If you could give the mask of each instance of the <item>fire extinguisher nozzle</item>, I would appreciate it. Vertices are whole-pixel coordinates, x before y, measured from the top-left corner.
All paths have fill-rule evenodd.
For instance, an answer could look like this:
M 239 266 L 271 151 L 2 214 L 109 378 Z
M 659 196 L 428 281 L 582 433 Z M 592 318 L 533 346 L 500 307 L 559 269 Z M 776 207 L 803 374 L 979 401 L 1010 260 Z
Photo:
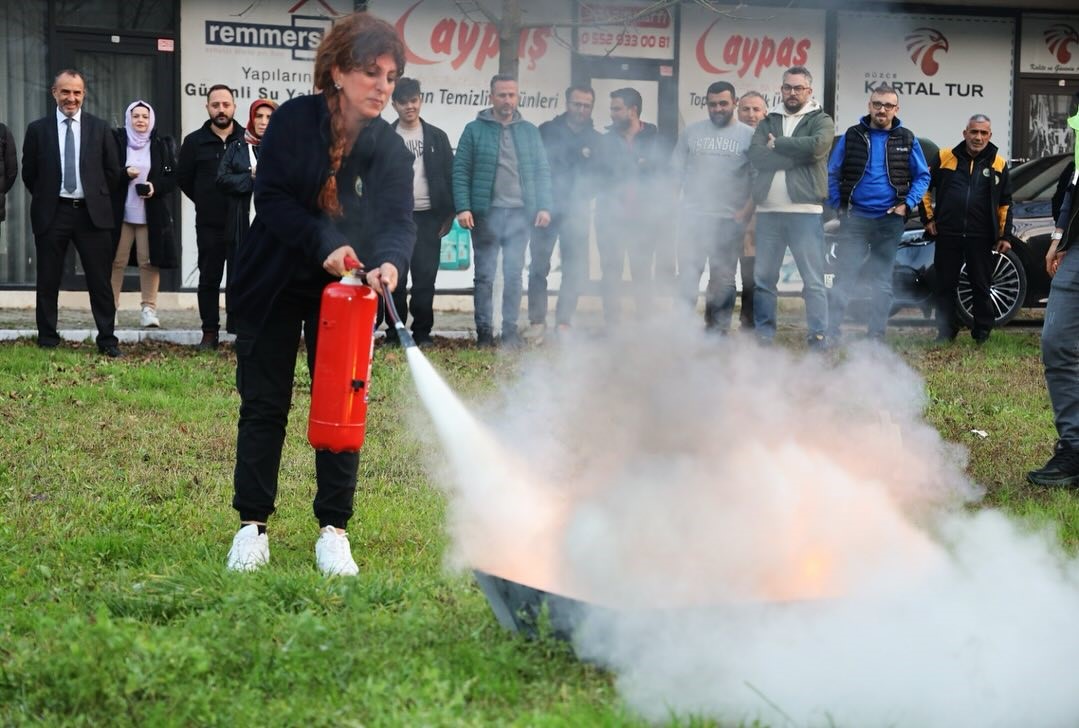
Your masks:
M 416 347 L 417 345 L 413 337 L 403 324 L 399 322 L 394 325 L 397 332 L 398 338 L 403 348 Z

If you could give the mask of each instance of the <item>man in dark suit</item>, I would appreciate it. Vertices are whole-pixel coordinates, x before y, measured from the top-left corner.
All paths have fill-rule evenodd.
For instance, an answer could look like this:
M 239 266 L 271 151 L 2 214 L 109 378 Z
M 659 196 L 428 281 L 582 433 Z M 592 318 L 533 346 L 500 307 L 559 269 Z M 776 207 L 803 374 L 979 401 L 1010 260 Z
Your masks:
M 22 178 L 32 196 L 31 217 L 37 255 L 36 315 L 39 347 L 55 348 L 60 340 L 57 325 L 58 297 L 68 243 L 74 242 L 84 270 L 92 311 L 98 331 L 97 344 L 99 351 L 111 357 L 121 356 L 114 330 L 115 307 L 110 278 L 114 248 L 111 232 L 114 222 L 110 192 L 125 176 L 106 121 L 81 111 L 85 94 L 85 80 L 80 72 L 68 69 L 60 72 L 55 79 L 51 92 L 57 104 L 56 113 L 30 123 L 24 140 Z

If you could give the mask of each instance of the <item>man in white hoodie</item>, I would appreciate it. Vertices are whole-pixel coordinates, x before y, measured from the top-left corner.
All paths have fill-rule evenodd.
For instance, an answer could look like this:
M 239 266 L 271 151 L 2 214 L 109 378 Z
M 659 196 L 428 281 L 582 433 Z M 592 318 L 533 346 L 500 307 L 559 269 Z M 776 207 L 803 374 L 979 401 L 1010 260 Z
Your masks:
M 827 161 L 834 135 L 834 122 L 812 98 L 812 75 L 805 67 L 795 66 L 785 71 L 781 88 L 782 100 L 757 127 L 749 151 L 749 159 L 758 173 L 753 185 L 753 196 L 757 209 L 754 311 L 756 333 L 761 343 L 770 344 L 776 332 L 777 285 L 785 251 L 789 247 L 802 279 L 807 321 L 807 339 L 810 349 L 825 349 L 828 307 L 823 275 L 824 247 L 822 220 L 822 202 L 827 196 Z

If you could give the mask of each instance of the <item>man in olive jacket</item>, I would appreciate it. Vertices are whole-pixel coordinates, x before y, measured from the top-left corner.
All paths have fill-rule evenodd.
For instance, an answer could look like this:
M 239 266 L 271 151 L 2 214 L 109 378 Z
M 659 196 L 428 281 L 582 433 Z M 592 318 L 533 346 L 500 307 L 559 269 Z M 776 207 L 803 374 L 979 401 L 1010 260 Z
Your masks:
M 826 345 L 828 304 L 823 274 L 824 262 L 824 244 L 822 222 L 822 202 L 827 196 L 827 161 L 834 134 L 834 122 L 812 98 L 812 76 L 806 68 L 795 65 L 783 74 L 782 101 L 757 127 L 749 151 L 750 162 L 758 172 L 752 191 L 757 210 L 754 312 L 756 333 L 761 343 L 770 343 L 775 335 L 778 280 L 786 248 L 790 248 L 802 279 L 810 348 L 823 349 Z
M 502 344 L 511 348 L 522 344 L 517 327 L 522 294 L 522 276 L 526 250 L 532 227 L 543 228 L 549 224 L 552 199 L 550 172 L 545 150 L 537 127 L 523 119 L 518 111 L 518 83 L 511 76 L 495 75 L 491 82 L 492 108 L 479 112 L 477 118 L 465 127 L 457 148 L 453 169 L 453 192 L 458 222 L 463 228 L 472 230 L 475 255 L 474 312 L 479 346 L 493 346 L 493 288 L 499 248 L 503 250 Z

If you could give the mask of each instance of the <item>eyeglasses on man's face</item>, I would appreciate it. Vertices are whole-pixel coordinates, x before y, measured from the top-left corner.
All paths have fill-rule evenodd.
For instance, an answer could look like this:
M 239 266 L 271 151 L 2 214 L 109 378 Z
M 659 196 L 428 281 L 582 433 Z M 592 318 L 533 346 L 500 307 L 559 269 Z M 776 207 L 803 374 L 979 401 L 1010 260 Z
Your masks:
M 898 108 L 898 104 L 894 103 L 878 101 L 871 101 L 871 105 L 874 110 L 882 110 L 892 111 Z
M 783 84 L 781 87 L 781 91 L 784 93 L 791 93 L 791 92 L 799 94 L 809 91 L 811 87 L 808 86 L 798 85 L 793 86 L 788 84 Z

